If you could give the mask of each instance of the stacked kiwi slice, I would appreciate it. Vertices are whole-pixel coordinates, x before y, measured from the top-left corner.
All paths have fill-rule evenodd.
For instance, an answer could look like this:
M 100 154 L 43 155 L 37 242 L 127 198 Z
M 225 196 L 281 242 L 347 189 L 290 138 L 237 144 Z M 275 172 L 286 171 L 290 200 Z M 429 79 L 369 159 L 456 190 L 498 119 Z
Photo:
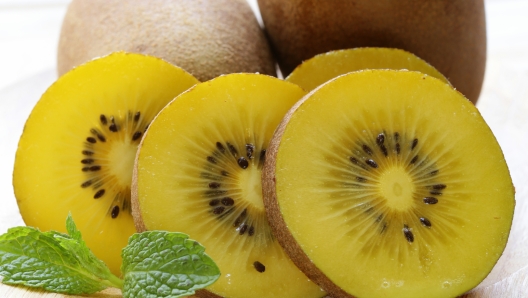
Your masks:
M 265 161 L 269 143 L 275 129 L 285 114 L 305 93 L 296 85 L 268 76 L 256 74 L 229 74 L 197 85 L 179 96 L 162 110 L 152 123 L 139 148 L 134 171 L 132 198 L 133 213 L 138 231 L 157 229 L 183 232 L 203 244 L 222 272 L 220 279 L 212 285 L 196 294 L 202 297 L 320 297 L 325 295 L 318 285 L 311 282 L 290 260 L 273 235 L 266 217 L 262 196 L 261 173 Z
M 71 213 L 86 242 L 93 252 L 108 265 L 114 274 L 120 274 L 121 250 L 135 231 L 131 211 L 130 193 L 134 158 L 141 139 L 152 119 L 174 97 L 198 82 L 195 78 L 183 70 L 155 57 L 118 52 L 108 56 L 91 61 L 69 72 L 57 80 L 43 95 L 36 105 L 27 121 L 17 149 L 13 176 L 14 191 L 22 217 L 27 225 L 37 227 L 43 231 L 52 230 L 64 231 L 64 219 Z
M 450 85 L 448 80 L 436 69 L 424 60 L 409 52 L 399 49 L 394 48 L 372 47 L 361 47 L 331 51 L 317 55 L 305 61 L 294 69 L 294 71 L 284 79 L 298 85 L 306 91 L 310 91 L 322 84 L 340 75 L 355 71 L 367 69 L 383 69 L 406 70 L 417 71 L 437 78 Z
M 512 221 L 515 202 L 513 184 L 502 152 L 495 138 L 475 107 L 459 93 L 442 81 L 418 72 L 387 70 L 364 70 L 339 77 L 314 90 L 290 110 L 275 133 L 268 150 L 263 175 L 264 202 L 273 234 L 299 268 L 333 297 L 455 297 L 475 287 L 491 270 L 504 250 Z

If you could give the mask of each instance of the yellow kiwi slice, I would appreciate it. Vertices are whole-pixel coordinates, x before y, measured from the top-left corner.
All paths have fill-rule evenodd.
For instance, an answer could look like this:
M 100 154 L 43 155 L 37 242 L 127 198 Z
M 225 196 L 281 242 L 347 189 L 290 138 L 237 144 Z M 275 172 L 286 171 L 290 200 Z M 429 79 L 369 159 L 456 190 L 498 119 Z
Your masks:
M 418 72 L 387 70 L 366 70 L 341 76 L 314 90 L 289 111 L 271 141 L 263 172 L 264 202 L 273 233 L 298 267 L 334 297 L 454 297 L 471 289 L 487 276 L 505 248 L 512 222 L 515 201 L 512 181 L 502 152 L 493 134 L 473 104 L 444 82 Z
M 341 75 L 349 72 L 367 69 L 404 69 L 421 72 L 437 78 L 449 84 L 447 79 L 437 70 L 425 61 L 411 53 L 400 49 L 390 48 L 382 48 L 366 47 L 332 51 L 317 55 L 298 66 L 293 71 L 285 80 L 297 84 L 307 91 L 310 91 L 329 80 Z
M 217 282 L 198 294 L 203 297 L 322 297 L 325 293 L 307 278 L 290 260 L 273 236 L 266 218 L 262 197 L 261 174 L 267 148 L 274 131 L 287 111 L 304 95 L 304 91 L 296 85 L 268 76 L 256 74 L 230 74 L 199 84 L 179 96 L 160 112 L 151 125 L 140 146 L 136 160 L 132 193 L 133 214 L 138 230 L 163 230 L 184 232 L 204 245 L 208 253 L 218 265 L 222 274 Z
M 199 81 L 181 69 L 155 57 L 118 52 L 82 65 L 59 78 L 43 95 L 36 105 L 27 121 L 17 149 L 13 178 L 14 192 L 25 224 L 45 230 L 65 231 L 64 222 L 70 211 L 89 248 L 109 266 L 114 274 L 120 274 L 121 250 L 127 243 L 128 237 L 135 232 L 130 205 L 130 192 L 134 159 L 141 138 L 154 116 L 174 97 Z

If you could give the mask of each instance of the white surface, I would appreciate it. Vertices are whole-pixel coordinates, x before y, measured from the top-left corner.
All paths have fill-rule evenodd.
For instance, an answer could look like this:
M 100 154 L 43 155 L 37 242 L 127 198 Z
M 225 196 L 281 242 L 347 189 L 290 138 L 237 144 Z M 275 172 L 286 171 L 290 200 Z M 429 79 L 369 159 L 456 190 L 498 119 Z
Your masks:
M 0 0 L 0 90 L 20 80 L 31 76 L 38 72 L 55 67 L 56 63 L 56 52 L 61 24 L 68 0 Z

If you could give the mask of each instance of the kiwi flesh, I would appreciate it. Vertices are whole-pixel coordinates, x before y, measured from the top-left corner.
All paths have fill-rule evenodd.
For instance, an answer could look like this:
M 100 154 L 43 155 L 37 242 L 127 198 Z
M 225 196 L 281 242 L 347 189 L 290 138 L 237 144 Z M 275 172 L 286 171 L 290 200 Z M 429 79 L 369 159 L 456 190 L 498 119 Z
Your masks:
M 149 124 L 157 113 L 174 97 L 198 82 L 195 78 L 181 69 L 155 57 L 119 52 L 89 62 L 60 77 L 42 96 L 28 118 L 17 148 L 13 176 L 13 186 L 19 209 L 25 223 L 43 230 L 65 231 L 65 218 L 71 213 L 87 244 L 94 253 L 108 265 L 113 273 L 119 275 L 121 263 L 121 250 L 135 230 L 131 214 L 130 197 L 133 164 L 138 145 Z
M 317 55 L 305 61 L 300 65 L 296 67 L 293 71 L 285 80 L 296 84 L 305 90 L 310 91 L 329 80 L 349 72 L 367 69 L 403 69 L 420 72 L 437 78 L 449 84 L 448 80 L 437 70 L 425 61 L 411 53 L 400 49 L 390 48 L 384 48 L 367 47 L 363 48 L 358 48 L 332 51 Z
M 252 10 L 245 0 L 164 0 L 150 1 L 138 0 L 118 1 L 96 0 L 73 0 L 69 5 L 62 25 L 59 42 L 57 62 L 59 74 L 63 74 L 78 65 L 97 57 L 121 50 L 130 52 L 147 54 L 159 57 L 184 69 L 201 81 L 205 81 L 223 74 L 238 72 L 256 72 L 272 75 L 276 74 L 275 61 L 263 32 Z
M 279 126 L 270 144 L 263 172 L 264 203 L 273 234 L 299 268 L 333 297 L 455 297 L 473 288 L 488 275 L 504 250 L 512 223 L 515 202 L 513 184 L 502 152 L 493 134 L 473 104 L 444 82 L 417 72 L 389 70 L 365 70 L 341 76 L 319 87 L 306 96 L 289 111 Z
M 163 230 L 184 232 L 205 246 L 207 252 L 218 265 L 222 274 L 220 278 L 205 291 L 196 293 L 202 297 L 322 297 L 325 293 L 307 278 L 289 259 L 272 234 L 266 218 L 262 197 L 261 174 L 268 144 L 276 127 L 290 107 L 306 93 L 301 88 L 293 84 L 268 76 L 256 74 L 229 74 L 197 85 L 179 96 L 160 112 L 152 123 L 139 148 L 135 163 L 132 193 L 133 216 L 138 231 L 151 230 Z

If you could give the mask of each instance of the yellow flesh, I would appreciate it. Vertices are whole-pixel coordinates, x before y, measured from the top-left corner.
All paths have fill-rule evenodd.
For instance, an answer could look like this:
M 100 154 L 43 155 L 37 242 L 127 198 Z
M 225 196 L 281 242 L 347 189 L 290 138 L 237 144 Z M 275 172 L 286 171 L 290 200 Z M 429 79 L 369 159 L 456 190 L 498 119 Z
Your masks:
M 30 115 L 19 143 L 15 164 L 13 181 L 15 193 L 21 213 L 26 224 L 45 230 L 65 231 L 65 220 L 70 211 L 85 240 L 94 253 L 108 265 L 114 274 L 120 275 L 121 249 L 126 245 L 128 238 L 135 230 L 130 210 L 130 189 L 134 159 L 140 139 L 132 140 L 135 131 L 144 131 L 145 127 L 163 107 L 178 94 L 197 83 L 196 79 L 182 70 L 156 58 L 137 54 L 115 53 L 109 56 L 90 62 L 64 75 L 46 91 Z M 89 131 L 96 128 L 107 140 L 103 143 Z M 120 128 L 116 133 L 109 130 L 112 115 Z M 120 212 L 116 218 L 111 217 L 113 206 L 120 206 Z M 84 167 L 101 166 L 99 171 L 81 171 Z M 93 196 L 101 189 L 105 189 L 104 195 L 96 200 Z M 100 119 L 101 114 L 107 115 L 107 125 L 103 125 Z M 84 188 L 80 184 L 93 179 L 92 185 Z M 97 180 L 104 176 L 103 185 L 97 189 Z M 83 149 L 94 152 L 92 156 L 82 155 Z M 95 138 L 97 143 L 91 144 L 85 140 L 89 137 Z M 81 164 L 84 159 L 94 159 L 92 164 Z M 134 121 L 135 112 L 140 110 L 140 119 Z
M 297 84 L 307 91 L 311 91 L 325 82 L 338 76 L 349 72 L 367 69 L 404 69 L 421 72 L 437 78 L 447 83 L 447 79 L 438 71 L 432 66 L 425 61 L 410 53 L 403 50 L 391 48 L 356 48 L 352 49 L 333 51 L 315 56 L 299 65 L 285 80 Z
M 474 287 L 489 273 L 504 249 L 513 217 L 514 193 L 512 182 L 501 150 L 492 133 L 473 105 L 443 82 L 419 73 L 402 71 L 362 71 L 341 77 L 317 90 L 291 117 L 280 144 L 275 171 L 277 200 L 286 225 L 305 253 L 326 276 L 345 291 L 359 297 L 454 297 Z M 445 183 L 437 204 L 424 204 L 423 197 L 430 196 L 430 186 Z M 375 141 L 379 133 L 386 133 L 387 158 Z M 400 133 L 402 155 L 396 156 L 394 139 L 388 139 L 395 131 Z M 404 224 L 413 233 L 414 241 L 410 243 L 404 233 Z M 433 225 L 429 228 L 420 223 L 420 216 L 428 218 Z M 362 147 L 368 141 L 373 152 L 372 156 L 365 153 Z M 364 163 L 369 157 L 378 163 L 378 169 Z M 357 156 L 362 167 L 351 163 L 350 156 Z M 410 150 L 414 137 L 419 140 L 414 150 Z M 420 157 L 414 164 L 410 162 L 416 154 Z M 440 171 L 435 175 L 425 175 L 435 169 Z M 368 182 L 359 182 L 357 176 L 362 176 Z M 382 220 L 377 220 L 380 214 L 385 214 Z M 385 220 L 390 223 L 384 227 Z
M 240 156 L 245 156 L 244 144 L 252 143 L 258 148 L 266 148 L 275 128 L 286 112 L 304 93 L 299 87 L 267 76 L 252 74 L 235 74 L 225 76 L 200 84 L 178 97 L 162 111 L 153 123 L 144 139 L 138 154 L 137 171 L 137 191 L 133 195 L 134 204 L 138 203 L 143 223 L 148 230 L 158 229 L 183 232 L 204 245 L 208 254 L 216 261 L 222 273 L 221 278 L 207 289 L 223 297 L 323 297 L 323 292 L 295 267 L 271 235 L 263 208 L 260 175 L 262 163 L 259 150 L 250 161 L 247 169 L 241 169 L 230 152 L 220 153 L 215 142 L 234 144 Z M 231 212 L 221 220 L 214 214 L 210 202 L 214 198 L 206 194 L 215 191 L 208 186 L 212 178 L 204 177 L 213 177 L 222 185 L 216 190 L 231 189 L 228 193 L 217 197 L 229 196 L 235 200 L 235 207 L 246 208 L 253 217 L 247 224 L 255 227 L 254 235 L 240 234 L 240 227 L 233 226 L 239 211 Z M 265 272 L 257 272 L 253 265 L 256 260 L 265 265 Z M 227 177 L 219 175 L 222 169 L 230 172 Z M 208 157 L 214 157 L 215 163 L 208 161 Z

